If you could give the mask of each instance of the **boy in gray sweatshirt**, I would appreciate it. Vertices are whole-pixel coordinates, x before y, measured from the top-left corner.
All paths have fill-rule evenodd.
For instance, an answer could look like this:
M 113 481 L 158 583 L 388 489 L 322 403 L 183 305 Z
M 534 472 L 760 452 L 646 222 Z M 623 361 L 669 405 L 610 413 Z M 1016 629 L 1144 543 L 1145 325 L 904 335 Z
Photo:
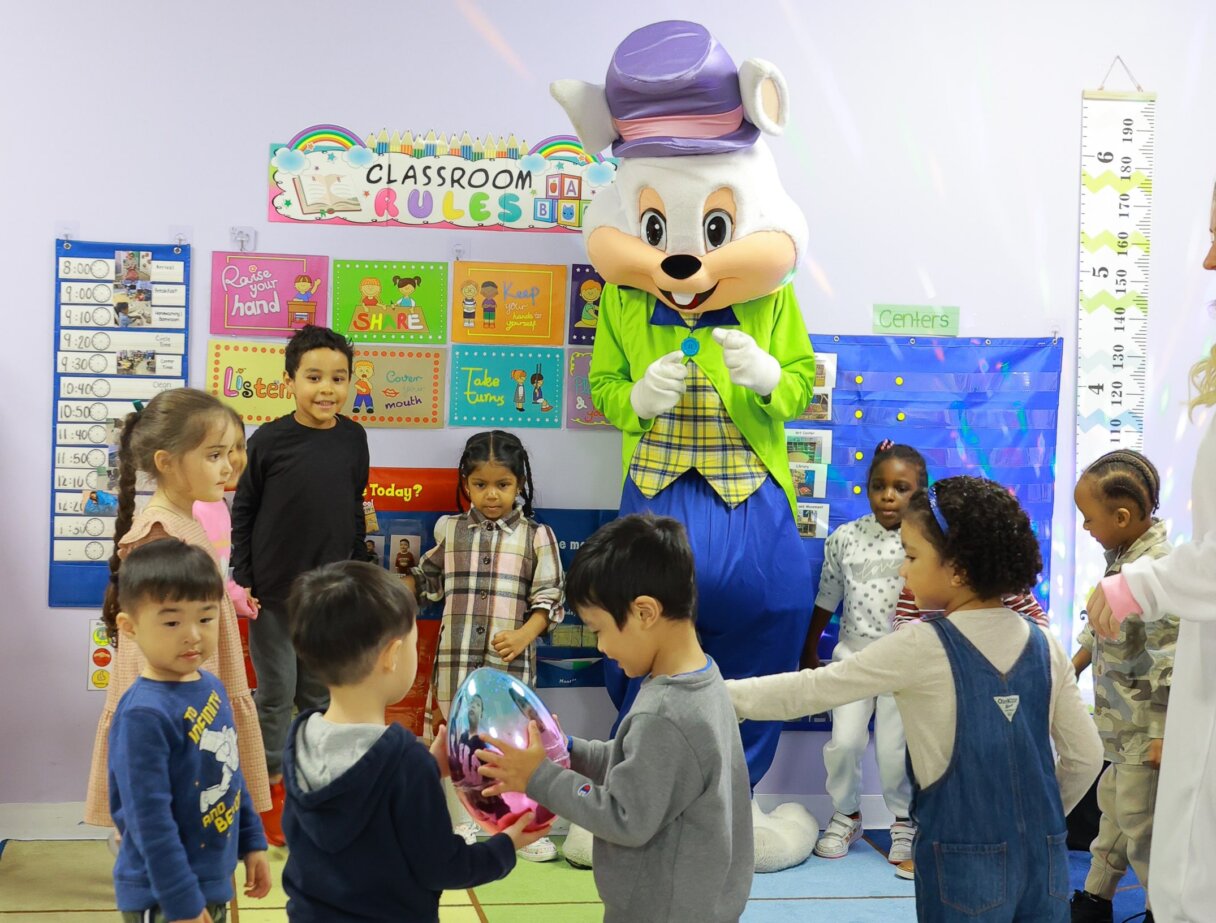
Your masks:
M 571 770 L 546 760 L 535 726 L 526 750 L 493 740 L 500 752 L 481 750 L 482 773 L 498 783 L 485 793 L 520 792 L 594 834 L 594 873 L 608 923 L 658 921 L 714 923 L 739 920 L 749 894 L 754 865 L 748 773 L 736 718 L 717 665 L 702 651 L 695 630 L 696 587 L 692 553 L 682 525 L 672 518 L 632 515 L 608 523 L 581 546 L 567 575 L 566 596 L 585 625 L 596 632 L 599 651 L 616 660 L 630 677 L 647 677 L 612 741 L 570 739 Z

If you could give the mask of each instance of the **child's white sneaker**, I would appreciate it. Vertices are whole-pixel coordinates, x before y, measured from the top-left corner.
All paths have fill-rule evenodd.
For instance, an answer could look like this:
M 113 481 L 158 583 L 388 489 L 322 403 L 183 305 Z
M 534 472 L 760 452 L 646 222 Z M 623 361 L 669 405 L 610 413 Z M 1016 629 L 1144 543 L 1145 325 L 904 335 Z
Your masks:
M 545 862 L 557 859 L 558 853 L 556 845 L 548 837 L 544 837 L 517 851 L 517 856 L 527 861 L 534 862 Z
M 472 821 L 468 821 L 461 824 L 456 827 L 453 832 L 462 838 L 467 845 L 475 845 L 478 841 L 478 837 L 482 832 L 480 827 Z
M 899 865 L 912 858 L 913 843 L 916 831 L 915 825 L 909 820 L 898 820 L 890 827 L 891 845 L 888 855 L 889 863 Z
M 840 812 L 835 812 L 825 831 L 819 838 L 813 852 L 822 858 L 835 859 L 845 856 L 853 843 L 861 837 L 863 830 L 860 812 L 855 818 Z

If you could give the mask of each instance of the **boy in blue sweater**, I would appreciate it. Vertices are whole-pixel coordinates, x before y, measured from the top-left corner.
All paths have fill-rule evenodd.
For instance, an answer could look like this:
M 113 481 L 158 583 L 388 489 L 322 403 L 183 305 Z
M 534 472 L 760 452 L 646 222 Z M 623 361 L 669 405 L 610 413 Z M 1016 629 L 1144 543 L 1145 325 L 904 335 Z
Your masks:
M 232 875 L 240 856 L 246 862 L 246 896 L 263 898 L 271 888 L 265 836 L 240 772 L 234 719 L 224 687 L 215 676 L 198 668 L 216 651 L 220 602 L 226 590 L 213 559 L 203 549 L 169 537 L 132 549 L 118 572 L 119 611 L 116 628 L 142 651 L 147 666 L 119 703 L 112 722 L 109 741 L 110 811 L 122 840 L 113 873 L 118 908 L 129 923 L 224 923 L 233 894 Z
M 327 685 L 331 700 L 327 710 L 302 712 L 289 731 L 283 765 L 286 798 L 282 822 L 290 853 L 283 875 L 288 917 L 294 923 L 436 923 L 442 890 L 474 887 L 506 876 L 516 863 L 515 851 L 546 835 L 548 827 L 525 833 L 534 816 L 531 812 L 488 841 L 471 845 L 453 833 L 440 778 L 448 773 L 446 734 L 442 730 L 429 751 L 402 725 L 385 723 L 385 707 L 402 699 L 414 682 L 417 668 L 416 602 L 399 579 L 373 564 L 345 560 L 307 572 L 295 581 L 287 604 L 294 648 L 303 666 Z

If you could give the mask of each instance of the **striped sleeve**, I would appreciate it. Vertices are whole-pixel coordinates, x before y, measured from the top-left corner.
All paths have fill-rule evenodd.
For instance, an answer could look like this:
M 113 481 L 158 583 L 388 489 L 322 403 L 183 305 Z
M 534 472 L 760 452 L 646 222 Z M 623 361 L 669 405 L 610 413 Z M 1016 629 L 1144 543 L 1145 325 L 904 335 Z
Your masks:
M 922 613 L 916 604 L 915 597 L 905 585 L 901 590 L 891 624 L 892 630 L 897 631 L 922 620 Z
M 1050 621 L 1048 616 L 1042 609 L 1033 595 L 1028 593 L 1003 597 L 1002 602 L 1008 608 L 1030 619 L 1041 627 L 1048 628 Z

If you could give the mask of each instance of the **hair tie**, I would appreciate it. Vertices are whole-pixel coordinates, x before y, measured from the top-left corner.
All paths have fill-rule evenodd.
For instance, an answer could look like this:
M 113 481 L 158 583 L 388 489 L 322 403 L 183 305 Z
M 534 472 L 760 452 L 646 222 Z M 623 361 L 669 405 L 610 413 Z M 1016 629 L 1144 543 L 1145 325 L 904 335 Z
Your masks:
M 138 400 L 134 400 L 132 403 L 135 409 L 136 416 L 141 416 L 145 406 L 143 401 Z
M 948 534 L 949 526 L 939 506 L 937 495 L 937 485 L 936 483 L 927 489 L 927 495 L 930 508 L 944 536 Z
M 875 449 L 875 453 L 888 451 L 894 447 L 893 441 L 888 438 L 881 441 Z

